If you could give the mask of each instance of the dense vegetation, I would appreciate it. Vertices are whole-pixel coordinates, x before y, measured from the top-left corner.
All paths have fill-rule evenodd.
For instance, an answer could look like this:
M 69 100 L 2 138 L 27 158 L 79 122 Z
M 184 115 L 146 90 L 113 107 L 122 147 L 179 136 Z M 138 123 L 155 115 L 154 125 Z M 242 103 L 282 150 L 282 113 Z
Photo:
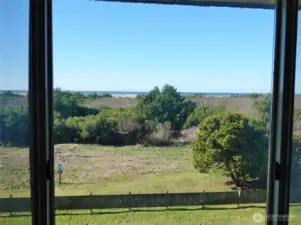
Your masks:
M 168 145 L 179 144 L 180 139 L 187 138 L 183 143 L 192 144 L 193 154 L 193 165 L 198 171 L 208 173 L 221 173 L 230 179 L 229 183 L 238 186 L 257 186 L 262 187 L 266 184 L 268 143 L 270 114 L 270 95 L 263 96 L 251 93 L 248 97 L 256 99 L 253 107 L 255 112 L 251 115 L 244 115 L 227 111 L 225 107 L 209 105 L 197 105 L 182 95 L 173 86 L 166 85 L 160 90 L 157 86 L 147 94 L 137 96 L 137 105 L 132 108 L 87 107 L 85 103 L 89 100 L 113 96 L 107 95 L 73 93 L 59 89 L 54 90 L 54 143 L 89 143 L 115 146 L 141 144 L 146 145 Z M 28 107 L 0 106 L 0 144 L 4 146 L 28 146 L 29 126 Z M 301 155 L 299 150 L 301 146 L 301 139 L 295 135 L 293 146 L 293 174 L 298 178 L 301 165 Z M 19 97 L 10 92 L 1 94 L 6 97 Z M 296 109 L 295 120 L 299 120 L 301 113 Z M 296 179 L 294 185 L 298 187 L 300 179 Z
M 16 94 L 11 91 L 5 91 L 1 93 L 0 94 L 0 98 L 8 98 L 19 97 L 23 97 L 19 94 Z
M 225 113 L 208 116 L 200 125 L 200 131 L 193 144 L 194 160 L 194 167 L 201 172 L 206 173 L 213 171 L 218 171 L 231 178 L 231 181 L 235 183 L 236 186 L 245 186 L 249 183 L 260 178 L 265 180 L 264 174 L 266 174 L 266 169 L 268 150 L 268 138 L 264 129 L 257 125 L 258 124 L 247 117 L 237 113 Z
M 138 103 L 135 108 L 126 108 L 116 109 L 105 107 L 91 108 L 84 105 L 87 100 L 102 97 L 111 97 L 108 95 L 100 95 L 94 94 L 86 95 L 79 93 L 74 93 L 57 89 L 54 90 L 54 141 L 56 144 L 61 143 L 95 143 L 105 145 L 121 145 L 142 143 L 159 144 L 168 144 L 171 137 L 180 131 L 186 122 L 188 117 L 196 108 L 195 104 L 186 100 L 173 86 L 166 85 L 160 90 L 157 86 L 146 95 L 142 95 L 137 98 Z M 28 116 L 27 107 L 16 107 L 0 106 L 0 129 L 4 131 L 0 136 L 0 144 L 7 146 L 24 146 L 28 145 Z M 193 119 L 198 120 L 198 118 Z

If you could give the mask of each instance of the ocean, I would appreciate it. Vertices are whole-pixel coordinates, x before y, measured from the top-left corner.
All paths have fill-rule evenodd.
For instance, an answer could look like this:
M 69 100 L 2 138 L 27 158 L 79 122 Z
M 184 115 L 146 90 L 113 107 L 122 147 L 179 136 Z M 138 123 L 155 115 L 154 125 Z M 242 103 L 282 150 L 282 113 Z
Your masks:
M 97 93 L 98 94 L 102 94 L 121 95 L 119 96 L 126 95 L 137 95 L 149 93 L 147 92 L 127 91 L 70 91 L 75 93 L 78 92 L 85 94 Z M 207 96 L 216 96 L 216 97 L 220 96 L 227 97 L 225 96 L 230 96 L 235 94 L 240 95 L 247 95 L 251 93 L 244 93 L 218 92 L 179 92 L 184 96 L 186 96 L 199 94 L 203 94 Z M 8 90 L 15 93 L 21 94 L 25 94 L 28 92 L 25 90 Z M 0 92 L 2 92 L 7 91 L 7 90 L 0 90 Z M 266 94 L 265 92 L 264 94 Z

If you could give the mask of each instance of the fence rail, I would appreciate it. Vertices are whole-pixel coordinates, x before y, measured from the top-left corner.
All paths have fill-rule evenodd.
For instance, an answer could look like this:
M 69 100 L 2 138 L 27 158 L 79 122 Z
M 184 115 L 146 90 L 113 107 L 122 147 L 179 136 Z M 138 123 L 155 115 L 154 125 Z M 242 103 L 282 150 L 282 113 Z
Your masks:
M 227 192 L 209 192 L 187 193 L 173 193 L 137 194 L 104 195 L 71 196 L 59 196 L 55 197 L 55 208 L 59 210 L 92 209 L 132 208 L 153 207 L 192 206 L 235 204 L 256 203 L 262 203 L 266 202 L 266 191 L 259 191 L 242 191 L 239 196 L 237 191 Z M 14 198 L 0 198 L 0 212 L 27 212 L 31 210 L 31 203 L 30 198 Z

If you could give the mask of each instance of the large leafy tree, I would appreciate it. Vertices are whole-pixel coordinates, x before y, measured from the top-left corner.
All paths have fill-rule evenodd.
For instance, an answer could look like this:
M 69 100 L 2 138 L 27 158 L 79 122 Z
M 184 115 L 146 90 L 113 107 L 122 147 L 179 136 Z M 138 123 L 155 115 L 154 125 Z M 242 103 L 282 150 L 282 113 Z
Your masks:
M 253 181 L 258 180 L 266 175 L 268 140 L 265 130 L 255 125 L 249 118 L 237 113 L 224 113 L 222 114 L 218 114 L 207 117 L 199 126 L 200 131 L 192 146 L 193 152 L 193 159 L 194 167 L 200 172 L 204 173 L 219 172 L 231 178 L 232 182 L 237 186 L 243 186 L 248 185 Z
M 138 115 L 152 128 L 157 127 L 155 126 L 159 123 L 171 122 L 171 130 L 180 130 L 183 126 L 188 116 L 195 108 L 195 104 L 191 102 L 185 100 L 185 99 L 177 90 L 177 89 L 170 85 L 166 85 L 160 90 L 157 86 L 147 94 L 139 97 L 138 99 L 137 110 Z

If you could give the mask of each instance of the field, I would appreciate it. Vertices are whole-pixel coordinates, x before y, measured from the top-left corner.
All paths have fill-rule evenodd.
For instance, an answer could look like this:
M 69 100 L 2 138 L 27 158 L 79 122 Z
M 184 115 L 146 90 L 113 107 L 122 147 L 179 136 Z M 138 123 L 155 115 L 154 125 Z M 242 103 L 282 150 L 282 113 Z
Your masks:
M 238 112 L 245 113 L 247 114 L 252 112 L 253 110 L 252 106 L 256 100 L 262 100 L 262 97 L 256 98 L 255 99 L 248 97 L 222 97 L 206 96 L 208 97 L 191 96 L 186 99 L 194 102 L 198 105 L 208 104 L 218 106 L 225 106 L 228 110 Z M 112 97 L 104 97 L 93 100 L 87 101 L 87 106 L 94 107 L 102 106 L 106 106 L 114 108 L 123 108 L 134 107 L 137 103 L 135 96 L 114 96 Z M 18 96 L 20 97 L 0 98 L 0 106 L 19 106 L 23 105 L 24 106 L 28 104 L 25 96 Z M 295 95 L 295 108 L 301 108 L 301 95 Z
M 63 163 L 64 171 L 61 185 L 56 182 L 56 195 L 77 195 L 102 194 L 135 193 L 188 192 L 213 191 L 229 191 L 232 189 L 225 185 L 225 176 L 200 174 L 192 167 L 192 155 L 190 147 L 145 148 L 140 146 L 114 147 L 106 147 L 94 145 L 69 145 L 65 144 L 55 146 L 55 164 Z M 203 211 L 199 207 L 143 209 L 121 210 L 94 210 L 92 216 L 88 210 L 74 211 L 57 211 L 57 224 L 90 224 L 159 224 L 171 225 L 184 224 L 244 224 L 248 225 L 256 224 L 252 218 L 253 214 L 259 212 L 264 213 L 264 205 L 244 205 L 237 209 L 237 205 L 227 206 L 206 206 Z M 0 197 L 8 197 L 11 193 L 14 197 L 21 196 L 29 197 L 29 186 L 28 149 L 0 148 Z M 30 224 L 30 216 L 20 214 L 10 217 L 6 214 L 0 214 L 0 224 Z M 292 215 L 301 215 L 301 206 L 292 206 Z M 293 219 L 291 224 L 297 224 L 297 220 Z
M 94 145 L 87 145 L 65 144 L 55 146 L 55 164 L 62 163 L 64 168 L 64 172 L 62 176 L 62 185 L 56 184 L 56 195 L 83 195 L 93 193 L 97 194 L 122 193 L 138 193 L 171 192 L 187 192 L 208 190 L 209 191 L 227 191 L 231 188 L 224 185 L 225 178 L 217 175 L 215 176 L 203 174 L 199 174 L 192 166 L 192 153 L 189 147 L 169 147 L 165 148 L 153 147 L 147 148 L 138 146 L 114 147 L 105 147 Z M 1 161 L 0 168 L 0 197 L 10 196 L 11 192 L 14 196 L 28 196 L 29 178 L 29 170 L 28 153 L 27 149 L 2 148 L 0 151 Z

